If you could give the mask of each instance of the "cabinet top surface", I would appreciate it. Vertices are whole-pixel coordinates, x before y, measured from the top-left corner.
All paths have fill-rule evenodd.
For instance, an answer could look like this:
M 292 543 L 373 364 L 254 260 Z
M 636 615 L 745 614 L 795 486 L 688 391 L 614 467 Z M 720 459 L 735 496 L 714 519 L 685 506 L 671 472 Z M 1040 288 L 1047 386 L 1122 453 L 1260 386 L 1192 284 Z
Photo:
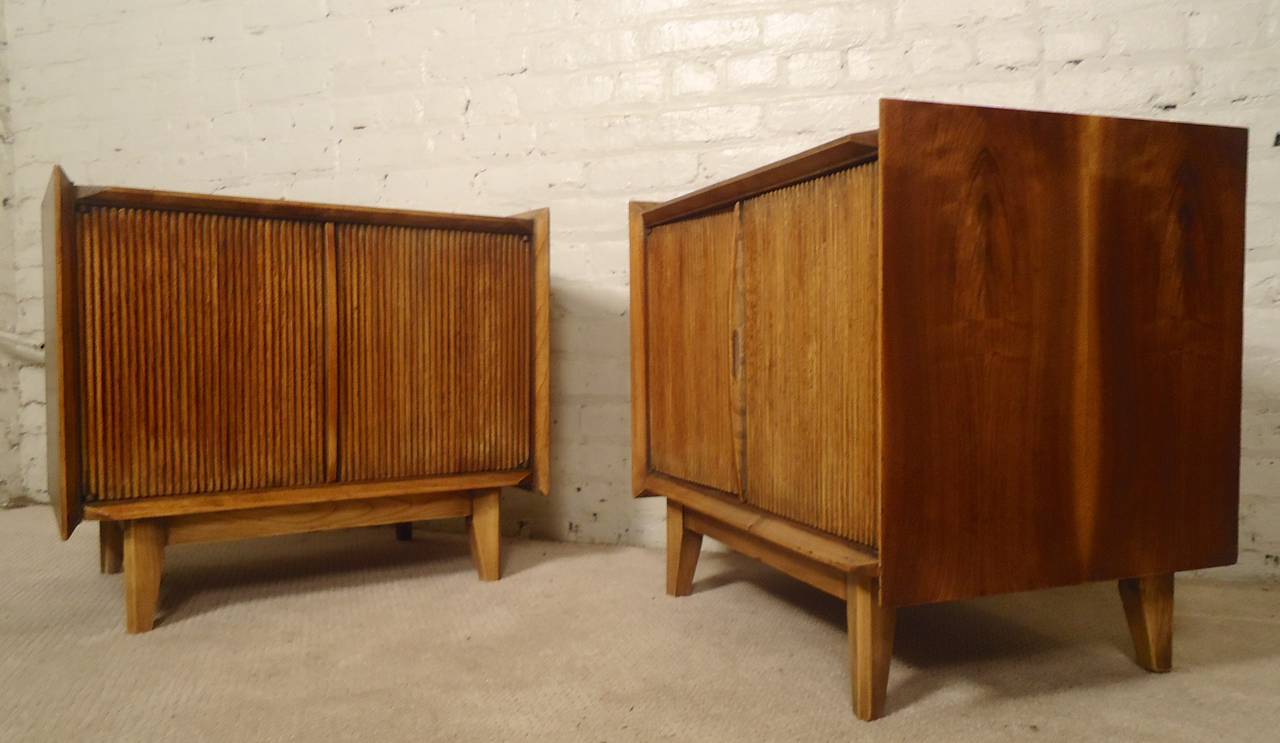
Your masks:
M 730 206 L 736 201 L 876 159 L 880 156 L 879 130 L 869 130 L 846 135 L 780 160 L 652 206 L 644 211 L 643 218 L 646 228 Z M 1229 130 L 1246 137 L 1245 128 L 1172 121 L 970 105 L 911 101 L 902 99 L 885 98 L 880 100 L 880 116 L 882 121 L 887 108 L 908 107 L 913 114 L 926 115 L 947 110 L 969 109 L 979 111 L 1019 111 L 1046 119 L 1074 119 L 1081 123 L 1092 121 L 1126 122 L 1172 128 L 1185 127 L 1206 130 Z
M 106 186 L 77 186 L 74 191 L 77 206 L 155 209 L 308 221 L 376 224 L 510 234 L 531 235 L 534 229 L 532 214 L 502 217 L 374 207 L 367 207 L 220 195 L 212 195 Z

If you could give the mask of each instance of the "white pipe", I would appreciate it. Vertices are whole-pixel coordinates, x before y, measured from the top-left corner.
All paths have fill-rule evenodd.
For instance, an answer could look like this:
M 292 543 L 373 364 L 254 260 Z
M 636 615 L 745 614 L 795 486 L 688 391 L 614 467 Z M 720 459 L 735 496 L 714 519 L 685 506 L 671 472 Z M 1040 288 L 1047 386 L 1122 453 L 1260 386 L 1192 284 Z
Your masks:
M 0 331 L 0 347 L 8 351 L 10 355 L 25 363 L 39 365 L 44 364 L 44 344 L 10 332 Z
M 13 345 L 22 346 L 38 351 L 43 352 L 44 346 L 44 342 L 35 341 L 11 332 L 4 331 L 0 331 L 0 340 Z

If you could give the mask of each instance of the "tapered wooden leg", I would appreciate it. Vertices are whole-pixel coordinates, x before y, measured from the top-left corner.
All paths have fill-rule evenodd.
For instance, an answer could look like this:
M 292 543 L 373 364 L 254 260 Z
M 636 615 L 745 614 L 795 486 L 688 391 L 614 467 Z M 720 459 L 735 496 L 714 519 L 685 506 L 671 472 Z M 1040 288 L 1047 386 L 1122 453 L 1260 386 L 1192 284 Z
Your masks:
M 1172 573 L 1145 577 L 1121 579 L 1118 585 L 1128 624 L 1134 644 L 1137 664 L 1150 672 L 1167 672 L 1171 670 L 1174 596 L 1174 577 Z
M 116 522 L 103 520 L 99 522 L 100 569 L 103 574 L 117 574 L 121 572 L 123 564 L 123 531 L 121 525 Z
M 686 529 L 684 522 L 684 507 L 668 499 L 667 504 L 667 593 L 672 596 L 687 596 L 691 594 L 694 576 L 702 542 L 702 534 Z
M 851 658 L 852 702 L 855 713 L 859 719 L 867 721 L 876 719 L 883 714 L 886 697 L 895 626 L 895 610 L 880 606 L 878 598 L 878 580 L 854 577 L 851 573 L 847 580 L 847 618 Z
M 166 537 L 164 523 L 154 520 L 129 521 L 124 533 L 124 572 L 127 630 L 131 634 L 149 631 L 153 628 L 159 597 Z
M 495 581 L 501 578 L 500 523 L 500 490 L 494 489 L 477 493 L 472 500 L 472 513 L 467 520 L 472 558 L 481 581 Z
M 413 527 L 412 523 L 397 523 L 395 526 L 395 532 L 397 541 L 412 541 L 413 537 Z

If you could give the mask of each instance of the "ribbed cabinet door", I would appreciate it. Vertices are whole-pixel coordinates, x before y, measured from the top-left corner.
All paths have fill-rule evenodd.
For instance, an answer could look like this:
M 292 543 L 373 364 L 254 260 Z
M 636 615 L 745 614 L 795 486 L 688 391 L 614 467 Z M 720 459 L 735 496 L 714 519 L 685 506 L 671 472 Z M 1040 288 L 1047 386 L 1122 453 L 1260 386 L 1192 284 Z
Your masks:
M 729 211 L 656 226 L 646 236 L 647 378 L 650 459 L 652 470 L 735 494 L 740 490 L 736 385 L 734 375 L 734 337 L 738 314 L 736 214 Z
M 876 545 L 878 495 L 877 474 L 877 357 L 878 249 L 877 164 L 873 162 L 746 199 L 741 207 L 746 296 L 745 328 L 746 468 L 745 501 L 753 506 L 867 545 Z
M 529 462 L 531 432 L 532 352 L 532 252 L 527 236 L 435 229 L 351 224 L 337 226 L 339 385 L 339 478 L 345 481 L 405 478 L 439 474 L 517 469 Z
M 86 499 L 105 500 L 315 484 L 324 480 L 323 224 L 306 222 L 130 208 L 82 207 L 76 214 L 80 263 Z

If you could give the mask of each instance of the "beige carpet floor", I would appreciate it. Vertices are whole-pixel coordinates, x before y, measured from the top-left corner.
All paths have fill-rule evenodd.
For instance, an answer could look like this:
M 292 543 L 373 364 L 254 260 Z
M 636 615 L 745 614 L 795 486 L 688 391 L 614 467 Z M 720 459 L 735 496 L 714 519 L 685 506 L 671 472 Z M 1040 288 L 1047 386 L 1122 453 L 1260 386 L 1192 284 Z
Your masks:
M 460 537 L 421 531 L 413 543 L 396 543 L 389 528 L 169 549 L 160 623 L 152 633 L 128 637 L 122 630 L 121 578 L 97 574 L 96 528 L 91 524 L 62 545 L 45 508 L 0 512 L 0 741 L 197 741 L 201 740 L 552 741 L 1043 740 L 1280 741 L 1280 586 L 1179 579 L 1174 673 L 1154 677 L 1136 668 L 1114 586 L 1096 585 L 901 611 L 886 717 L 871 724 L 855 721 L 849 707 L 843 604 L 736 555 L 705 554 L 691 598 L 671 599 L 662 594 L 664 561 L 660 551 L 507 540 L 505 579 L 488 585 L 476 581 Z

